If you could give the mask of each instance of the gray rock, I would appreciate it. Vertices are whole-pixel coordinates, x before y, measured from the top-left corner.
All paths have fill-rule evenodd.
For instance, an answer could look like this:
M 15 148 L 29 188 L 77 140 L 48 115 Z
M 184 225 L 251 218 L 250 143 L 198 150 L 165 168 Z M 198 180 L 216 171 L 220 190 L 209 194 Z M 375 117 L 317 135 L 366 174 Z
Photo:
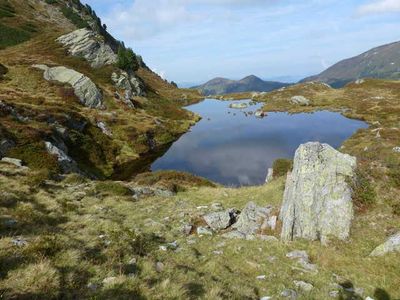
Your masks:
M 192 231 L 193 227 L 192 225 L 188 224 L 184 225 L 182 227 L 182 232 L 186 235 L 190 235 Z
M 146 186 L 133 186 L 129 187 L 132 192 L 133 196 L 133 198 L 138 199 L 144 197 L 157 196 L 161 197 L 165 197 L 165 198 L 174 196 L 174 192 L 164 189 Z
M 101 108 L 103 105 L 102 99 L 103 99 L 102 95 L 100 91 L 90 78 L 74 70 L 61 66 L 51 68 L 45 65 L 33 65 L 33 67 L 44 71 L 44 79 L 48 81 L 55 81 L 71 85 L 74 90 L 75 94 L 83 105 L 92 108 Z
M 266 183 L 268 183 L 272 181 L 273 179 L 273 168 L 268 168 L 267 175 L 265 182 Z
M 112 132 L 111 131 L 104 122 L 98 122 L 97 125 L 98 128 L 106 135 L 110 137 L 112 136 Z
M 295 155 L 293 172 L 288 174 L 280 216 L 282 223 L 282 229 L 281 236 L 282 240 L 292 240 L 296 238 L 302 238 L 313 240 L 327 241 L 329 236 L 333 236 L 343 240 L 349 237 L 351 223 L 353 216 L 352 192 L 347 180 L 355 176 L 356 158 L 339 152 L 328 145 L 312 142 L 300 146 L 297 150 Z
M 370 256 L 382 256 L 388 253 L 393 252 L 400 252 L 400 232 L 396 233 L 398 234 L 393 235 L 384 243 L 375 248 L 371 253 Z
M 8 163 L 14 165 L 18 167 L 23 167 L 23 162 L 19 159 L 12 158 L 6 157 L 4 157 L 0 160 L 3 162 Z
M 155 266 L 156 271 L 160 273 L 163 271 L 165 266 L 164 265 L 162 262 L 157 262 Z
M 400 153 L 400 147 L 395 147 L 391 150 L 395 153 Z
M 8 151 L 14 147 L 15 147 L 15 143 L 11 140 L 7 139 L 4 139 L 0 141 L 0 158 L 4 156 Z
M 306 98 L 303 96 L 294 96 L 290 99 L 291 103 L 303 106 L 308 106 L 310 104 L 310 100 Z
M 68 34 L 61 36 L 56 40 L 63 45 L 68 49 L 68 53 L 73 56 L 82 57 L 90 63 L 92 67 L 96 68 L 101 67 L 105 65 L 109 65 L 117 63 L 117 55 L 113 51 L 110 46 L 105 43 L 103 37 L 95 32 L 91 30 L 84 28 L 72 32 Z
M 13 245 L 19 247 L 23 247 L 27 245 L 28 245 L 28 241 L 25 239 L 20 237 L 15 239 L 14 239 L 11 241 Z
M 364 83 L 366 81 L 363 79 L 357 79 L 355 82 L 355 84 L 359 85 Z
M 250 235 L 255 235 L 260 230 L 262 225 L 266 219 L 270 216 L 273 207 L 261 207 L 252 202 L 249 202 L 240 214 L 235 224 L 231 228 L 245 235 L 246 237 Z
M 50 142 L 46 141 L 45 144 L 47 151 L 50 155 L 52 155 L 56 156 L 59 164 L 61 168 L 64 173 L 76 173 L 80 174 L 81 173 L 75 161 L 68 156 L 65 152 L 54 145 Z
M 144 86 L 140 79 L 136 77 L 133 73 L 130 73 L 120 70 L 112 73 L 111 79 L 114 84 L 116 88 L 123 90 L 125 95 L 122 99 L 129 107 L 134 108 L 134 106 L 131 101 L 132 96 L 144 96 L 146 95 Z
M 246 239 L 246 235 L 238 231 L 229 231 L 231 232 L 227 232 L 223 234 L 222 233 L 222 237 L 229 239 Z
M 115 283 L 117 279 L 117 277 L 115 277 L 111 276 L 113 277 L 108 277 L 103 280 L 102 283 L 105 285 L 111 285 Z
M 282 291 L 280 295 L 285 298 L 289 298 L 291 300 L 295 300 L 297 299 L 297 295 L 296 291 L 295 291 L 291 289 L 286 289 Z
M 293 260 L 296 260 L 299 265 L 306 271 L 313 272 L 317 272 L 317 267 L 315 264 L 311 264 L 310 261 L 309 257 L 306 251 L 299 250 L 295 250 L 289 253 L 285 256 Z
M 296 281 L 297 280 L 293 281 L 293 282 L 296 287 L 297 288 L 303 291 L 304 292 L 311 292 L 313 290 L 314 286 L 312 284 L 302 281 Z
M 338 298 L 340 295 L 340 291 L 336 290 L 332 291 L 330 291 L 328 295 L 330 296 L 328 297 L 334 298 Z
M 237 109 L 244 109 L 248 108 L 248 104 L 246 103 L 233 103 L 229 105 L 230 108 Z
M 264 111 L 259 110 L 255 112 L 255 117 L 259 118 L 263 118 L 265 115 Z
M 213 212 L 203 216 L 203 218 L 209 227 L 215 231 L 219 231 L 227 228 L 236 221 L 237 211 L 234 209 L 229 209 L 229 210 L 218 212 Z
M 196 229 L 198 235 L 211 235 L 213 234 L 211 230 L 205 227 L 198 227 L 197 230 Z

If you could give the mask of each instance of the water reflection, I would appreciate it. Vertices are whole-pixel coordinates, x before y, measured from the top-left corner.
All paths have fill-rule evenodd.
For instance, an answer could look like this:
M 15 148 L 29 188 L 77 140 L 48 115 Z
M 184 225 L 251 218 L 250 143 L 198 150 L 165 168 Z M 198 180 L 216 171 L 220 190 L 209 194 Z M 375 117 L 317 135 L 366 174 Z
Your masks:
M 265 118 L 257 118 L 254 113 L 260 108 L 261 104 L 252 105 L 245 109 L 228 108 L 231 102 L 208 99 L 198 104 L 189 106 L 188 109 L 201 115 L 203 119 L 177 141 L 171 147 L 165 154 L 153 163 L 152 170 L 171 169 L 185 171 L 201 176 L 226 185 L 249 185 L 260 184 L 264 182 L 267 168 L 271 166 L 274 160 L 278 158 L 292 158 L 297 147 L 302 143 L 310 141 L 316 141 L 325 142 L 337 148 L 358 129 L 367 127 L 366 123 L 360 121 L 348 119 L 337 113 L 325 111 L 313 113 L 304 113 L 292 115 L 285 113 L 269 113 Z M 234 103 L 241 103 L 250 101 L 234 101 Z

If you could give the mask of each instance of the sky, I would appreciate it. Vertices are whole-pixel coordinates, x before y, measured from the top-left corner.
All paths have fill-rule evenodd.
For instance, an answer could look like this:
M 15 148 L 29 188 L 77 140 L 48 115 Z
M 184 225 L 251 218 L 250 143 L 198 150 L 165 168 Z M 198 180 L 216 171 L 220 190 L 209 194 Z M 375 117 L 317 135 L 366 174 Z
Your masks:
M 146 64 L 164 78 L 180 83 L 201 83 L 216 77 L 223 77 L 237 79 L 253 74 L 264 79 L 296 80 L 319 73 L 340 60 L 357 55 L 374 47 L 400 40 L 400 0 L 84 0 L 83 2 L 91 5 L 108 28 L 109 32 L 143 57 Z

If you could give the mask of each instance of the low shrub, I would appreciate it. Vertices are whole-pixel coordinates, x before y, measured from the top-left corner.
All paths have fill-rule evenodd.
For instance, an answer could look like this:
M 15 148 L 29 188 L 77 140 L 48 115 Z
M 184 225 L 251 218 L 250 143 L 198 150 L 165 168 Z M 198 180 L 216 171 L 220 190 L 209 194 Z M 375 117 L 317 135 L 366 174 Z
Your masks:
M 274 161 L 273 166 L 273 176 L 276 178 L 284 176 L 286 176 L 287 173 L 292 170 L 293 166 L 293 160 L 287 159 L 278 159 Z
M 106 181 L 102 182 L 98 182 L 96 185 L 96 192 L 104 195 L 119 196 L 128 196 L 132 195 L 132 193 L 129 188 L 126 187 L 122 184 L 117 182 L 109 181 Z
M 28 40 L 31 38 L 31 34 L 28 32 L 24 30 L 17 28 L 7 26 L 3 24 L 0 24 L 0 49 L 2 49 L 19 44 Z
M 0 18 L 7 17 L 14 17 L 16 12 L 14 8 L 7 2 L 0 4 Z
M 118 50 L 118 56 L 117 67 L 123 70 L 128 71 L 133 70 L 131 71 L 136 71 L 139 67 L 139 66 L 136 55 L 131 48 L 126 48 L 121 46 Z
M 357 169 L 355 178 L 351 181 L 352 193 L 353 202 L 354 202 L 356 206 L 360 208 L 374 204 L 377 196 L 374 188 L 368 176 L 364 170 Z
M 64 16 L 68 19 L 76 26 L 79 28 L 84 28 L 89 27 L 89 24 L 84 20 L 76 13 L 75 14 L 74 10 L 68 7 L 62 7 L 61 10 Z

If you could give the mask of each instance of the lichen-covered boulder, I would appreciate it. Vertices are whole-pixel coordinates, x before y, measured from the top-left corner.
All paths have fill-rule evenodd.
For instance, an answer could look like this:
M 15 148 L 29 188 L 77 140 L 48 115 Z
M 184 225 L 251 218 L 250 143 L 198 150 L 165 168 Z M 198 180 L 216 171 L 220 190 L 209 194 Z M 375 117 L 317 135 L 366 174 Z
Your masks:
M 92 67 L 96 68 L 101 67 L 105 65 L 109 65 L 117 63 L 117 56 L 109 45 L 105 42 L 103 37 L 97 33 L 89 29 L 83 28 L 62 36 L 56 40 L 67 48 L 70 55 L 75 56 L 82 57 L 90 63 Z
M 112 73 L 111 79 L 117 89 L 123 90 L 124 94 L 123 100 L 130 106 L 134 107 L 131 102 L 131 98 L 135 96 L 146 96 L 144 85 L 133 73 L 129 73 L 125 71 L 120 70 Z
M 203 216 L 203 218 L 209 227 L 215 231 L 219 231 L 227 228 L 236 221 L 237 211 L 234 209 L 229 209 L 225 211 L 213 212 L 212 212 Z
M 303 96 L 294 96 L 290 99 L 291 103 L 303 106 L 306 106 L 310 104 L 310 100 L 306 98 Z
M 100 91 L 90 78 L 76 71 L 62 66 L 54 67 L 49 67 L 45 65 L 33 65 L 33 67 L 44 71 L 44 79 L 48 81 L 56 81 L 67 84 L 71 85 L 74 90 L 75 95 L 79 98 L 80 102 L 84 105 L 91 108 L 100 108 L 103 106 L 102 95 Z
M 355 176 L 356 158 L 349 155 L 340 153 L 329 145 L 316 142 L 302 144 L 297 150 L 295 155 L 293 172 L 288 174 L 280 216 L 282 223 L 281 240 L 291 240 L 298 238 L 326 241 L 331 236 L 344 240 L 349 237 L 351 223 L 353 215 L 352 191 L 348 180 Z
M 400 232 L 396 233 L 398 234 L 393 235 L 384 243 L 375 248 L 370 255 L 371 256 L 382 256 L 388 253 L 393 252 L 400 252 Z
M 75 161 L 71 158 L 62 150 L 50 142 L 45 141 L 45 146 L 47 151 L 50 155 L 54 155 L 57 159 L 59 165 L 63 173 L 74 173 L 81 174 L 81 172 L 78 167 Z

